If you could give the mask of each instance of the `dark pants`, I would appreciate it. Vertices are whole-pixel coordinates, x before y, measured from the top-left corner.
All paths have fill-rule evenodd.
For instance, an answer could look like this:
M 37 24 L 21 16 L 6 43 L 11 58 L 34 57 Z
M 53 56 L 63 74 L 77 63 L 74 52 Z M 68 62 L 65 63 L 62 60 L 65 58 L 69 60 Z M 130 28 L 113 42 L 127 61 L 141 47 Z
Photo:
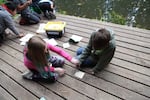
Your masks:
M 33 11 L 23 14 L 22 12 L 21 17 L 23 18 L 27 21 L 28 21 L 29 24 L 36 24 L 40 22 L 40 15 Z
M 50 11 L 53 12 L 53 9 L 51 8 L 51 4 L 47 2 L 42 2 L 44 3 L 39 3 L 39 7 L 44 14 L 45 14 L 46 11 Z
M 6 33 L 4 32 L 2 33 L 0 33 L 0 43 L 4 43 L 2 42 L 4 41 L 6 37 Z
M 95 66 L 97 62 L 96 59 L 95 59 L 91 56 L 87 57 L 81 64 L 80 67 L 94 67 Z M 79 59 L 81 54 L 82 54 L 85 49 L 84 47 L 80 47 L 77 51 L 77 59 Z

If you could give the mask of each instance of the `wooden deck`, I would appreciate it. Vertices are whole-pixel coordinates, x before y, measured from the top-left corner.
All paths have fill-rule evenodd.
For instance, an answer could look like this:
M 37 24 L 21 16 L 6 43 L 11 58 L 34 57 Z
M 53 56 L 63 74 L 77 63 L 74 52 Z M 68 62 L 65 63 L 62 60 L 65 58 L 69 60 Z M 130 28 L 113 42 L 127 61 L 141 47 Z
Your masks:
M 67 61 L 64 67 L 66 69 L 66 73 L 64 77 L 60 78 L 56 83 L 50 84 L 38 83 L 22 79 L 21 73 L 27 70 L 23 63 L 23 53 L 22 55 L 23 48 L 20 44 L 19 39 L 12 38 L 8 39 L 4 43 L 0 48 L 0 92 L 0 100 L 38 100 L 42 97 L 44 97 L 48 100 L 150 100 L 150 30 L 147 30 L 135 28 L 108 23 L 101 22 L 99 21 L 81 18 L 71 16 L 61 15 L 57 15 L 57 20 L 66 21 L 67 23 L 66 28 L 66 32 L 61 39 L 56 40 L 59 44 L 60 47 L 62 47 L 62 44 L 68 41 L 73 34 L 82 36 L 83 37 L 82 41 L 75 45 L 71 45 L 71 48 L 63 49 L 75 57 L 75 52 L 78 47 L 86 45 L 89 39 L 91 32 L 99 28 L 106 27 L 113 29 L 116 35 L 116 42 L 117 46 L 116 51 L 114 57 L 108 67 L 101 71 L 98 75 L 94 76 L 90 74 L 85 70 L 85 75 L 82 79 L 78 79 L 74 77 L 75 70 L 74 65 Z M 36 30 L 38 29 L 38 25 L 26 26 L 21 26 L 17 24 L 15 25 L 23 32 L 35 34 Z M 46 34 L 37 34 L 43 37 L 46 37 Z M 42 20 L 41 23 L 46 23 L 48 20 Z

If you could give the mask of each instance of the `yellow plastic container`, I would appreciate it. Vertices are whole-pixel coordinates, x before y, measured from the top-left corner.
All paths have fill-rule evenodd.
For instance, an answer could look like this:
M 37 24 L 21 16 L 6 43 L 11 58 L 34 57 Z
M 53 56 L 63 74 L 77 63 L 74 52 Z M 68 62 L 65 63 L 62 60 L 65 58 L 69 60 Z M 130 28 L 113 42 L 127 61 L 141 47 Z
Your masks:
M 62 37 L 62 36 L 65 32 L 65 30 L 66 22 L 60 21 L 51 21 L 46 24 L 44 29 L 45 29 L 48 37 L 51 38 L 58 38 Z
M 45 30 L 48 31 L 61 31 L 65 28 L 66 22 L 60 21 L 52 21 L 48 22 L 45 26 Z

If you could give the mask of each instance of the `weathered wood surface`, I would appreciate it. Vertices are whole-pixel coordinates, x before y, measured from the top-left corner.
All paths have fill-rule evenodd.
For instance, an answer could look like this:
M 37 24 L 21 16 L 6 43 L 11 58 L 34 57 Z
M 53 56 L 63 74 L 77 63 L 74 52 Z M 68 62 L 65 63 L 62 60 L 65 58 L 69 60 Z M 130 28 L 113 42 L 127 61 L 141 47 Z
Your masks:
M 57 15 L 57 20 L 59 20 L 67 22 L 66 28 L 66 32 L 62 38 L 55 40 L 58 42 L 58 46 L 62 48 L 63 43 L 66 43 L 73 34 L 82 36 L 84 38 L 78 44 L 72 45 L 71 43 L 71 47 L 64 50 L 74 56 L 77 49 L 81 46 L 85 46 L 89 39 L 91 33 L 96 29 L 104 27 L 113 29 L 116 35 L 116 42 L 117 46 L 116 51 L 114 57 L 108 67 L 107 67 L 96 76 L 91 75 L 88 70 L 84 70 L 85 74 L 86 73 L 83 79 L 78 79 L 74 77 L 74 72 L 75 74 L 76 69 L 73 64 L 67 61 L 64 67 L 66 71 L 66 75 L 58 80 L 55 84 L 50 84 L 38 83 L 22 79 L 21 74 L 27 70 L 23 63 L 23 53 L 22 55 L 23 46 L 20 45 L 20 41 L 12 36 L 4 42 L 4 43 L 0 48 L 0 76 L 1 74 L 0 83 L 0 100 L 39 100 L 40 97 L 44 97 L 48 100 L 121 100 L 149 100 L 150 98 L 150 37 L 150 31 L 148 30 L 141 29 L 118 25 L 110 23 L 106 23 L 94 20 L 93 20 L 71 16 L 61 15 Z M 39 25 L 21 26 L 16 24 L 20 31 L 33 34 L 38 35 L 46 39 L 46 34 L 36 34 L 36 29 L 37 31 Z M 48 20 L 43 19 L 40 23 L 46 23 Z

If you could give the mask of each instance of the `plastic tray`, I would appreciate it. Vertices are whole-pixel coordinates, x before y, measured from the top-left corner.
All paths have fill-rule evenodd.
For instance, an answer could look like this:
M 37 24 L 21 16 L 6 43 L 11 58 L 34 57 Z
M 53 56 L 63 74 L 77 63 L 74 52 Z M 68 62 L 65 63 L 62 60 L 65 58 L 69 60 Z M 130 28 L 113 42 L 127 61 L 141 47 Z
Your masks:
M 60 31 L 64 30 L 66 23 L 67 22 L 59 21 L 51 21 L 46 24 L 44 29 L 47 31 Z

